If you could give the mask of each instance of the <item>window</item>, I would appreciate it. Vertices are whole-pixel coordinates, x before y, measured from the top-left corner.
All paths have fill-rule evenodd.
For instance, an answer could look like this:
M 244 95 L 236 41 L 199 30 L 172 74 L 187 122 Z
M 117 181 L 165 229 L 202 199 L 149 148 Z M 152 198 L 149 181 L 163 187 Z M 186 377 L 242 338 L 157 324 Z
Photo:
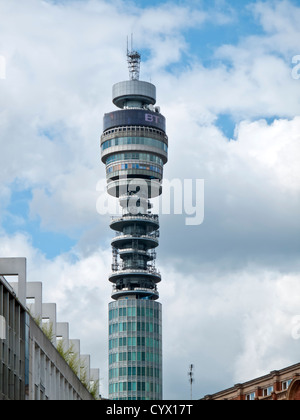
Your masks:
M 247 394 L 245 397 L 246 400 L 255 400 L 255 392 L 254 392 Z
M 128 382 L 128 391 L 136 391 L 136 386 L 137 388 L 136 384 L 138 383 L 134 382 Z
M 119 309 L 119 316 L 126 316 L 126 307 L 122 307 L 120 308 Z
M 162 169 L 159 167 L 153 165 L 149 165 L 149 166 L 139 164 L 129 163 L 126 169 L 134 169 L 149 170 L 149 169 L 153 172 L 160 174 L 162 173 Z M 121 165 L 115 165 L 108 167 L 106 171 L 108 175 L 109 174 L 113 172 L 116 172 L 121 170 Z
M 119 345 L 120 347 L 125 346 L 126 346 L 126 337 L 120 337 L 119 340 Z
M 35 298 L 33 297 L 27 297 L 26 300 L 26 305 L 30 312 L 33 313 L 34 313 L 35 307 Z
M 35 298 L 33 297 L 27 297 L 26 300 L 26 304 L 29 305 L 35 304 Z
M 120 367 L 119 370 L 119 376 L 126 376 L 126 367 Z
M 113 320 L 112 319 L 117 317 L 117 309 L 110 309 L 109 312 L 109 320 Z
M 134 307 L 128 307 L 128 316 L 136 316 L 136 308 Z
M 136 376 L 136 367 L 128 367 L 128 376 Z
M 1 314 L 0 319 L 0 340 L 5 340 L 6 338 L 6 321 L 5 319 Z
M 128 352 L 127 360 L 130 361 L 136 361 L 136 352 Z
M 127 331 L 126 330 L 126 322 L 123 322 L 119 323 L 119 332 Z
M 131 160 L 134 159 L 154 162 L 162 166 L 163 165 L 163 161 L 157 156 L 150 153 L 139 153 L 130 152 L 126 153 L 120 153 L 114 154 L 110 156 L 107 158 L 105 163 L 108 164 L 117 161 L 127 160 Z
M 137 382 L 137 390 L 140 391 L 145 391 L 145 382 Z
M 273 391 L 273 386 L 270 386 L 264 389 L 263 390 L 263 396 L 267 396 L 271 395 L 271 394 Z
M 42 325 L 45 326 L 49 326 L 50 322 L 50 318 L 48 318 L 44 317 L 43 319 L 42 317 Z
M 282 383 L 282 390 L 286 390 L 288 388 L 292 381 L 292 379 L 284 381 Z
M 136 346 L 136 337 L 128 337 L 128 346 Z
M 138 137 L 119 137 L 121 138 L 117 138 L 105 141 L 101 146 L 102 150 L 104 150 L 111 147 L 120 145 L 135 144 L 141 144 L 152 147 L 155 147 L 165 151 L 166 153 L 168 150 L 168 146 L 163 142 L 162 141 L 150 138 Z
M 127 383 L 125 382 L 121 382 L 119 385 L 119 392 L 121 392 L 126 391 L 127 387 Z

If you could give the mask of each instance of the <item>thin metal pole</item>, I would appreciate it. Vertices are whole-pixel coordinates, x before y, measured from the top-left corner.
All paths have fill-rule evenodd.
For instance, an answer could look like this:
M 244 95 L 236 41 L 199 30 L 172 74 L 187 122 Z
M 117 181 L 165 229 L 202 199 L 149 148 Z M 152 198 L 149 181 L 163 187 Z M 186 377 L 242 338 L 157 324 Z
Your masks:
M 188 374 L 189 378 L 190 385 L 191 391 L 190 389 L 191 395 L 191 400 L 193 399 L 192 388 L 192 387 L 194 380 L 193 375 L 194 377 L 193 368 L 194 368 L 193 364 L 191 364 L 189 370 Z

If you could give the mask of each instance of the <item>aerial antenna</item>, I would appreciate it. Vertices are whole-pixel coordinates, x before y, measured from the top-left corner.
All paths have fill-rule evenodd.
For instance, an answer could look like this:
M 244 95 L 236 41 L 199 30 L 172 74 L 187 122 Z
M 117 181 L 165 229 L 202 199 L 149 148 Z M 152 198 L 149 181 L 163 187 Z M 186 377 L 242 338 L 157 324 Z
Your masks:
M 136 51 L 133 50 L 133 34 L 131 34 L 131 51 L 129 51 L 128 42 L 128 36 L 127 39 L 127 60 L 128 64 L 129 74 L 131 80 L 139 80 L 140 70 L 141 55 Z
M 194 375 L 193 370 L 194 366 L 192 363 L 189 368 L 188 376 L 189 378 L 190 387 L 191 397 L 191 401 L 192 399 L 192 387 L 194 380 Z

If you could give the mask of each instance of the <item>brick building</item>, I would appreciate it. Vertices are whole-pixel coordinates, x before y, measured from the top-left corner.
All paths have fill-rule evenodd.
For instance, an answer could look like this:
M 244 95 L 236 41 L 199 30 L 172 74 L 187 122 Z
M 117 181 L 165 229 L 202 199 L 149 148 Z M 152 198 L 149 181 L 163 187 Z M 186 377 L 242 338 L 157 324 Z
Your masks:
M 232 387 L 211 395 L 207 395 L 201 400 L 300 400 L 300 363 L 278 370 L 272 371 L 268 374 L 246 382 L 237 384 Z

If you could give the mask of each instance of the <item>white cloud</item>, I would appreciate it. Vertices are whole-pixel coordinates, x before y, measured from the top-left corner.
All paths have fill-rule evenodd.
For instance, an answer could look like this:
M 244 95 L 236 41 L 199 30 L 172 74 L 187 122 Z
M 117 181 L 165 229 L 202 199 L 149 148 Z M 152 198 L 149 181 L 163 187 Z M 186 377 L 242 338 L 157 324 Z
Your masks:
M 300 16 L 299 8 L 291 2 L 284 0 L 285 1 L 265 2 L 260 1 L 252 4 L 249 8 L 261 24 L 267 35 L 266 37 L 261 39 L 263 45 L 274 51 L 286 54 L 287 50 L 290 54 L 293 50 L 299 51 L 299 45 L 297 41 L 299 35 L 299 26 L 298 24 Z
M 295 317 L 299 320 L 297 300 L 292 297 L 297 292 L 299 276 L 296 272 L 284 275 L 272 270 L 264 271 L 259 267 L 249 265 L 243 269 L 223 274 L 211 268 L 207 273 L 200 268 L 196 276 L 187 276 L 176 272 L 171 266 L 163 270 L 163 282 L 160 287 L 161 300 L 163 304 L 164 337 L 165 367 L 168 373 L 165 379 L 170 398 L 177 395 L 176 383 L 181 382 L 182 398 L 190 398 L 187 378 L 188 363 L 193 363 L 195 367 L 194 395 L 201 397 L 231 386 L 235 383 L 248 380 L 296 362 L 298 357 L 298 343 L 292 335 Z M 176 371 L 171 369 L 176 365 Z M 218 382 L 219 389 L 215 389 Z
M 254 303 L 251 309 L 251 303 L 247 302 L 248 313 L 241 319 L 242 332 L 242 350 L 236 359 L 235 364 L 235 380 L 244 381 L 264 374 L 272 370 L 282 368 L 298 361 L 297 349 L 299 344 L 298 338 L 293 335 L 293 329 L 295 326 L 295 320 L 299 323 L 298 305 L 293 297 L 298 291 L 299 273 L 277 276 L 279 275 L 273 272 L 272 276 L 267 276 L 263 279 L 259 278 L 256 281 L 251 278 L 252 290 L 248 290 L 248 298 L 251 297 Z
M 7 79 L 1 82 L 0 110 L 2 166 L 0 176 L 2 187 L 0 194 L 1 211 L 5 211 L 9 202 L 12 181 L 31 190 L 30 217 L 41 217 L 41 227 L 72 235 L 78 230 L 84 231 L 75 250 L 50 260 L 32 246 L 30 238 L 20 234 L 10 237 L 1 231 L 0 254 L 4 256 L 27 256 L 29 263 L 29 281 L 43 281 L 46 301 L 56 301 L 61 321 L 70 321 L 71 328 L 101 369 L 107 369 L 105 347 L 107 332 L 106 314 L 110 291 L 107 275 L 111 262 L 106 218 L 96 213 L 97 181 L 106 174 L 100 159 L 99 141 L 103 113 L 113 109 L 110 97 L 112 84 L 127 77 L 125 50 L 126 38 L 135 26 L 134 39 L 137 47 L 150 49 L 148 61 L 142 63 L 142 75 L 157 85 L 158 101 L 166 118 L 169 138 L 169 161 L 164 174 L 169 178 L 205 178 L 205 222 L 200 226 L 189 230 L 180 217 L 162 218 L 161 246 L 158 250 L 158 265 L 163 273 L 163 281 L 159 287 L 164 309 L 165 397 L 182 398 L 182 383 L 186 382 L 185 398 L 189 396 L 187 373 L 189 363 L 194 363 L 198 372 L 195 385 L 199 397 L 205 393 L 202 376 L 212 392 L 242 380 L 295 361 L 297 342 L 290 337 L 290 321 L 297 313 L 296 293 L 299 268 L 298 248 L 299 228 L 299 116 L 300 83 L 291 77 L 291 52 L 298 53 L 299 28 L 297 15 L 300 11 L 289 3 L 258 3 L 250 9 L 260 20 L 266 34 L 246 37 L 236 45 L 219 45 L 210 68 L 204 66 L 200 57 L 192 57 L 184 31 L 189 28 L 199 29 L 215 17 L 189 6 L 139 8 L 130 3 L 97 1 L 69 2 L 61 5 L 35 0 L 25 2 L 0 0 L 1 11 L 4 17 L 0 32 L 2 53 L 7 59 Z M 230 141 L 217 126 L 218 114 L 229 114 L 236 125 L 234 140 Z M 165 70 L 168 65 L 180 62 L 184 54 L 190 60 L 172 75 Z M 219 17 L 218 24 L 230 23 L 230 19 Z M 271 125 L 261 118 L 277 117 Z
M 17 177 L 27 186 L 34 188 L 33 201 L 31 205 L 32 214 L 40 215 L 43 224 L 55 226 L 55 218 L 59 229 L 67 222 L 71 223 L 71 212 L 75 223 L 84 222 L 93 217 L 91 213 L 83 209 L 91 204 L 95 185 L 104 172 L 100 159 L 99 140 L 102 122 L 102 114 L 112 108 L 110 102 L 111 86 L 115 81 L 126 77 L 126 62 L 121 53 L 120 36 L 115 36 L 115 25 L 122 21 L 126 32 L 137 18 L 141 34 L 150 31 L 149 37 L 137 36 L 137 40 L 144 39 L 152 54 L 150 61 L 142 64 L 142 71 L 147 73 L 150 65 L 154 81 L 157 85 L 163 113 L 167 116 L 168 131 L 170 138 L 170 161 L 166 171 L 173 172 L 182 153 L 182 136 L 189 136 L 187 145 L 190 149 L 184 152 L 188 160 L 195 144 L 200 146 L 199 137 L 218 138 L 219 134 L 213 125 L 218 113 L 229 113 L 238 121 L 244 117 L 252 118 L 258 115 L 294 115 L 299 106 L 300 86 L 290 75 L 289 63 L 269 54 L 266 48 L 257 54 L 257 43 L 245 40 L 237 46 L 228 46 L 215 51 L 223 59 L 231 60 L 231 66 L 227 68 L 222 63 L 208 70 L 196 62 L 176 77 L 160 71 L 162 67 L 179 60 L 181 51 L 188 47 L 181 31 L 187 27 L 199 26 L 213 17 L 189 7 L 177 6 L 172 8 L 164 6 L 142 10 L 131 6 L 118 8 L 116 4 L 96 1 L 62 6 L 33 1 L 29 5 L 19 6 L 17 12 L 4 2 L 2 6 L 8 17 L 2 33 L 3 44 L 8 50 L 9 77 L 6 82 L 2 104 L 7 109 L 2 114 L 2 139 L 10 139 L 2 143 L 3 158 L 10 163 L 9 169 L 2 171 L 3 182 L 7 184 Z M 209 160 L 211 165 L 220 164 L 215 154 L 215 142 L 211 143 L 209 156 L 203 153 L 202 163 Z M 57 127 L 52 140 L 46 137 L 45 132 Z M 9 24 L 11 15 L 15 19 L 14 32 Z M 154 28 L 150 28 L 153 16 L 157 16 Z M 190 165 L 185 159 L 181 166 Z M 83 32 L 77 29 L 81 27 L 88 28 Z M 207 126 L 200 130 L 198 124 Z M 41 202 L 41 197 L 48 201 Z
M 300 171 L 298 163 L 300 156 L 300 137 L 299 133 L 300 125 L 300 117 L 296 117 L 292 120 L 275 120 L 270 126 L 263 120 L 250 123 L 245 122 L 241 123 L 236 132 L 237 142 L 231 144 L 230 152 L 237 153 L 240 159 L 247 161 L 247 164 L 254 169 L 258 170 L 263 178 L 261 182 L 269 182 L 274 186 L 278 188 L 280 194 L 283 190 L 298 193 L 300 189 Z

